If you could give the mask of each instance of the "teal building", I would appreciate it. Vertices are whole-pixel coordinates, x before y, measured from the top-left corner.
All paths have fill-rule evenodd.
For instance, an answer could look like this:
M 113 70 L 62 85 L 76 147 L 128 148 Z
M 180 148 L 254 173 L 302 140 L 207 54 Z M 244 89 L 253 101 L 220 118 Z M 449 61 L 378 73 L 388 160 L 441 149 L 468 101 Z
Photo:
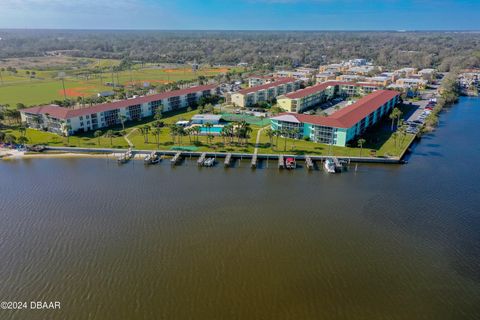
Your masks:
M 311 115 L 292 113 L 283 113 L 275 117 L 271 117 L 271 125 L 272 129 L 282 131 L 284 136 L 297 139 L 308 137 L 311 141 L 339 146 L 345 146 L 350 141 L 361 135 L 367 128 L 372 126 L 379 122 L 381 118 L 388 114 L 399 101 L 399 92 L 388 90 L 378 90 L 360 99 L 354 103 L 328 116 Z

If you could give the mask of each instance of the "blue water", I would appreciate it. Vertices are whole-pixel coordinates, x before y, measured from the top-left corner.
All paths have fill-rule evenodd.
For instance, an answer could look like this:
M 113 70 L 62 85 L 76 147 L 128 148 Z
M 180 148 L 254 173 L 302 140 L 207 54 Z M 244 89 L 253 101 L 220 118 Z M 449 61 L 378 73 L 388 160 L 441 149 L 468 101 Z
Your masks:
M 201 133 L 206 134 L 210 133 L 211 134 L 220 134 L 222 132 L 223 128 L 224 127 L 212 127 L 209 129 L 205 127 L 201 127 Z

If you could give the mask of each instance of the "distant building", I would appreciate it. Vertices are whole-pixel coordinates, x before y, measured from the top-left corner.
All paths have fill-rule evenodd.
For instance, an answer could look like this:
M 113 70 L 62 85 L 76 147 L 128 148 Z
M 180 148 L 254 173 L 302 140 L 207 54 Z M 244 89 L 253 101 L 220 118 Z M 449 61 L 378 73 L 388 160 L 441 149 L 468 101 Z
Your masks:
M 416 68 L 403 68 L 397 70 L 393 72 L 398 75 L 399 78 L 407 78 L 411 77 L 416 74 L 417 70 Z
M 342 82 L 338 81 L 330 81 L 328 82 L 320 83 L 294 92 L 283 95 L 277 98 L 277 103 L 279 107 L 288 112 L 292 112 L 299 113 L 304 111 L 309 108 L 321 103 L 325 102 L 337 96 L 345 97 L 350 96 L 357 96 L 370 93 L 381 88 L 381 87 L 375 84 L 365 83 Z
M 107 97 L 114 96 L 115 94 L 115 92 L 113 91 L 105 91 L 97 93 L 97 97 Z
M 420 79 L 410 78 L 401 78 L 396 81 L 396 84 L 402 86 L 413 88 L 421 89 L 425 89 L 428 83 L 428 81 Z
M 237 106 L 243 107 L 247 107 L 252 106 L 257 103 L 265 101 L 271 101 L 280 95 L 288 93 L 294 91 L 298 89 L 300 85 L 300 81 L 294 78 L 289 77 L 285 78 L 280 78 L 273 82 L 266 84 L 245 89 L 232 93 L 231 98 L 231 102 Z
M 337 76 L 336 80 L 341 81 L 353 82 L 354 81 L 363 81 L 367 78 L 366 77 L 361 75 L 357 75 L 343 74 L 345 75 L 341 75 Z
M 137 120 L 154 115 L 160 107 L 163 113 L 164 112 L 185 108 L 198 102 L 201 97 L 209 96 L 215 93 L 216 85 L 208 85 L 204 86 L 199 86 L 129 99 L 96 105 L 80 109 L 73 109 L 65 108 L 55 105 L 47 105 L 34 107 L 20 110 L 22 121 L 26 123 L 28 127 L 35 129 L 44 130 L 63 135 L 71 134 L 104 128 L 120 124 L 121 120 L 120 116 L 125 116 L 127 120 Z
M 276 78 L 273 76 L 252 76 L 248 78 L 248 81 L 249 87 L 253 87 L 270 83 L 274 82 Z
M 289 138 L 309 138 L 311 141 L 345 147 L 349 141 L 351 141 L 361 135 L 366 129 L 376 124 L 383 117 L 388 114 L 399 101 L 399 93 L 394 91 L 386 90 L 379 90 L 338 111 L 327 117 L 323 116 L 292 113 L 285 113 L 271 118 L 271 126 L 273 130 L 280 130 L 287 129 L 291 132 L 294 130 L 298 133 L 288 133 Z
M 316 76 L 316 83 L 322 83 L 328 81 L 337 79 L 336 78 L 336 74 L 332 72 L 321 72 L 323 73 L 318 73 Z
M 420 78 L 429 82 L 433 82 L 435 80 L 436 76 L 436 71 L 435 69 L 427 68 L 428 69 L 423 69 L 418 72 L 418 74 L 420 77 Z

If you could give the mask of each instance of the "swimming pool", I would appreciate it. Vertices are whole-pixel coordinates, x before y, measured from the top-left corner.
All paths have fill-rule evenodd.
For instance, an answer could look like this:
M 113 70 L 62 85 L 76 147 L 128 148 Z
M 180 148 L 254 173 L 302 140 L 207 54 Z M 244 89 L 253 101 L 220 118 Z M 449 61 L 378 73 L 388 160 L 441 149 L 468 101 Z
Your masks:
M 209 134 L 207 133 L 214 134 L 220 134 L 222 132 L 223 128 L 224 127 L 212 127 L 210 128 L 204 127 L 202 125 L 200 133 L 203 134 Z

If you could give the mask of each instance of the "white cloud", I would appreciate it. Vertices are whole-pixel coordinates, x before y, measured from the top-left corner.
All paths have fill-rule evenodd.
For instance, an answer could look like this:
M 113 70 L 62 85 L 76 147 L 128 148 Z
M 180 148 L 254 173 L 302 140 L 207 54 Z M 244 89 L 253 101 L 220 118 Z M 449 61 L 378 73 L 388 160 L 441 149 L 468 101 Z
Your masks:
M 61 11 L 67 9 L 76 10 L 80 10 L 92 8 L 99 9 L 110 9 L 114 10 L 121 9 L 132 9 L 137 7 L 142 4 L 143 0 L 116 0 L 112 1 L 92 0 L 0 0 L 0 9 L 2 8 L 14 11 L 15 10 L 26 10 L 31 11 L 38 10 L 42 11 L 47 10 L 57 10 Z

